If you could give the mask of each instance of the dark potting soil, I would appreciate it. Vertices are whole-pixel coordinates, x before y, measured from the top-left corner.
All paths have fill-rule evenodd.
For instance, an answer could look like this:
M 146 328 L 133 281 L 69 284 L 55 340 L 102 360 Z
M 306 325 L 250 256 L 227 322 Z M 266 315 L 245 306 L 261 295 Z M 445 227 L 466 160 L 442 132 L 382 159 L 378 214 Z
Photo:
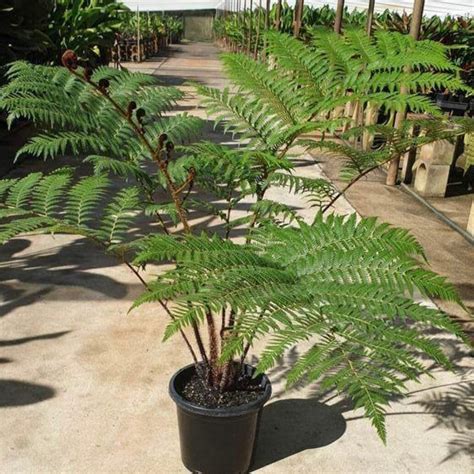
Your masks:
M 219 408 L 240 406 L 251 402 L 257 399 L 261 394 L 263 389 L 259 384 L 257 380 L 250 377 L 241 378 L 236 386 L 233 390 L 221 392 L 208 386 L 199 375 L 194 374 L 190 380 L 185 384 L 182 395 L 185 399 L 194 404 L 206 408 Z

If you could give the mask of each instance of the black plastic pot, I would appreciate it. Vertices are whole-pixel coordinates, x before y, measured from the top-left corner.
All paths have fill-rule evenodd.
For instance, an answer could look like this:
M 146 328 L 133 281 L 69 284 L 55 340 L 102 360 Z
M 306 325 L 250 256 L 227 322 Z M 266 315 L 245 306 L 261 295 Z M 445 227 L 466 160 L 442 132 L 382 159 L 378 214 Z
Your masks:
M 181 394 L 185 385 L 195 372 L 195 365 L 189 365 L 176 373 L 170 381 L 169 390 L 170 395 L 177 405 L 177 409 L 182 461 L 186 468 L 195 473 L 212 474 L 236 474 L 248 472 L 252 458 L 261 411 L 271 395 L 271 385 L 269 379 L 263 374 L 259 382 L 263 388 L 260 396 L 252 402 L 244 405 L 226 408 L 211 409 L 198 406 L 184 399 Z M 246 364 L 245 369 L 251 374 L 254 369 Z

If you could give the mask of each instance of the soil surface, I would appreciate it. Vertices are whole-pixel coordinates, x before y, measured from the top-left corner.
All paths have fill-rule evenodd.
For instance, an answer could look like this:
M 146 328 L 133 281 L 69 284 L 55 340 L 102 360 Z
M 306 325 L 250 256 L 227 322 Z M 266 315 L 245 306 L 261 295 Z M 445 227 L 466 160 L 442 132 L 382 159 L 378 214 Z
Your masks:
M 238 383 L 233 390 L 221 392 L 215 388 L 209 387 L 200 375 L 194 374 L 190 380 L 185 384 L 182 395 L 185 399 L 194 404 L 206 408 L 218 408 L 233 407 L 247 404 L 256 400 L 260 396 L 263 391 L 263 387 L 259 385 L 259 381 L 248 376 L 239 379 Z

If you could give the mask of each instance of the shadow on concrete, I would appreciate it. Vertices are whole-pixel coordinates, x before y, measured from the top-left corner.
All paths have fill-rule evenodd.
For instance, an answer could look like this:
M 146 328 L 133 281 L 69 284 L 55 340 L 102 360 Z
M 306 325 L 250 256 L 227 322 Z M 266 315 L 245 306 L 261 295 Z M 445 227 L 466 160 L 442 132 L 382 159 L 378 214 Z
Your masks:
M 4 347 L 20 345 L 31 342 L 41 340 L 47 340 L 56 339 L 61 337 L 71 332 L 72 331 L 63 331 L 59 332 L 51 333 L 41 335 L 21 338 L 8 340 L 0 340 L 0 347 Z
M 258 469 L 307 449 L 313 449 L 328 445 L 340 438 L 345 432 L 347 423 L 365 418 L 364 415 L 350 416 L 349 412 L 355 407 L 350 399 L 340 397 L 335 390 L 322 391 L 316 382 L 307 399 L 289 399 L 279 400 L 265 407 L 255 454 L 253 469 Z M 394 402 L 405 400 L 405 409 L 389 411 L 386 417 L 401 416 L 431 416 L 435 422 L 427 429 L 443 428 L 453 433 L 447 447 L 448 454 L 438 462 L 441 464 L 459 455 L 474 456 L 474 381 L 469 362 L 470 348 L 436 330 L 428 332 L 443 348 L 453 365 L 454 369 L 465 375 L 459 381 L 410 391 L 405 396 L 395 395 L 389 401 Z M 292 348 L 268 374 L 274 385 L 284 381 L 291 367 L 302 356 L 297 348 Z M 437 364 L 432 363 L 428 365 L 428 371 L 436 377 Z M 274 397 L 280 397 L 286 392 L 283 390 L 274 392 Z M 308 384 L 302 382 L 295 387 L 295 392 Z M 425 356 L 419 358 L 427 363 L 430 359 Z M 254 366 L 257 361 L 254 356 L 250 362 Z M 407 425 L 413 421 L 407 421 Z
M 314 399 L 288 399 L 276 401 L 267 406 L 263 412 L 252 466 L 252 470 L 259 469 L 303 451 L 322 447 L 333 443 L 343 435 L 346 429 L 346 421 L 338 410 L 328 405 L 321 403 Z
M 13 362 L 13 360 L 9 358 L 4 357 L 0 357 L 0 364 L 7 364 Z
M 0 256 L 0 288 L 0 295 L 3 303 L 0 309 L 0 318 L 7 315 L 16 308 L 30 305 L 43 298 L 54 290 L 63 287 L 75 287 L 82 288 L 84 292 L 75 292 L 78 298 L 86 300 L 91 299 L 91 292 L 96 299 L 98 295 L 102 295 L 106 298 L 120 299 L 126 297 L 131 286 L 119 282 L 110 277 L 93 272 L 94 269 L 108 268 L 119 265 L 118 261 L 104 254 L 85 239 L 80 239 L 55 247 L 32 253 L 22 255 L 21 252 L 29 248 L 31 244 L 30 240 L 20 238 L 8 242 L 2 246 Z
M 17 406 L 21 406 L 38 403 L 51 398 L 56 394 L 55 390 L 48 386 L 30 383 L 16 380 L 6 379 L 0 379 L 0 408 L 12 407 Z
M 435 419 L 434 424 L 428 429 L 433 429 L 440 426 L 454 431 L 455 435 L 449 442 L 448 448 L 449 450 L 448 454 L 440 463 L 444 463 L 450 459 L 463 454 L 468 456 L 474 459 L 474 381 L 470 380 L 457 383 L 451 385 L 449 389 L 441 391 L 434 391 L 434 389 L 442 387 L 435 387 L 431 390 L 427 391 L 426 396 L 412 404 L 422 408 L 424 412 L 433 415 Z

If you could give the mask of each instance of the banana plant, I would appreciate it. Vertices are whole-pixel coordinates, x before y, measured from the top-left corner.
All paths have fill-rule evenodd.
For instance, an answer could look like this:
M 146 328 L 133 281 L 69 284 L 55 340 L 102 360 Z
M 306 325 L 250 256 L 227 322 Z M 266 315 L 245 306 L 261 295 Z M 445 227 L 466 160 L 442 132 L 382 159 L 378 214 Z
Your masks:
M 0 66 L 18 59 L 25 59 L 36 60 L 43 55 L 52 44 L 50 39 L 46 33 L 48 22 L 47 23 L 48 15 L 53 6 L 53 0 L 38 0 L 31 2 L 24 0 L 0 0 Z
M 128 10 L 125 5 L 114 0 L 56 0 L 53 10 L 50 15 L 49 35 L 55 48 L 52 60 L 57 63 L 65 50 L 72 49 L 76 51 L 80 59 L 93 65 L 104 63 L 106 59 L 106 54 L 113 44 L 115 32 L 121 31 L 122 23 L 122 13 Z

